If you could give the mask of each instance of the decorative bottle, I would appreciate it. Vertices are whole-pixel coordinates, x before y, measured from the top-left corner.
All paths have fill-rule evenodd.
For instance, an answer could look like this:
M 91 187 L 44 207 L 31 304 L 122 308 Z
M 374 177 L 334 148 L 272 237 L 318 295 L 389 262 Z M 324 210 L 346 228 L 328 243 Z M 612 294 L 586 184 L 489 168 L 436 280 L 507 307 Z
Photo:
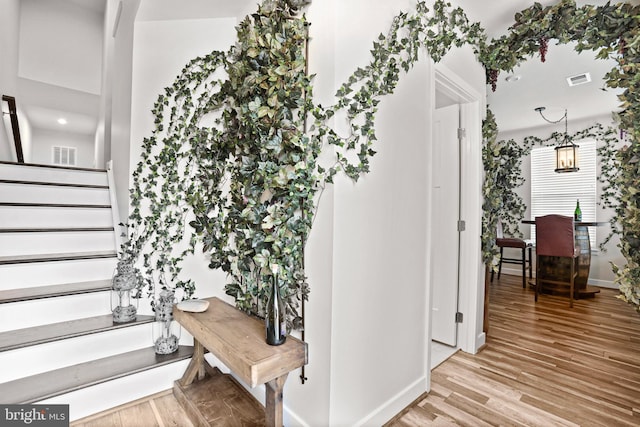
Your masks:
M 578 222 L 581 221 L 582 221 L 582 213 L 579 202 L 579 200 L 578 198 L 574 214 L 574 220 Z
M 270 345 L 276 346 L 284 343 L 287 335 L 286 326 L 286 314 L 284 302 L 281 298 L 278 281 L 278 265 L 272 267 L 272 280 L 271 293 L 268 300 L 265 322 L 266 330 L 266 342 Z

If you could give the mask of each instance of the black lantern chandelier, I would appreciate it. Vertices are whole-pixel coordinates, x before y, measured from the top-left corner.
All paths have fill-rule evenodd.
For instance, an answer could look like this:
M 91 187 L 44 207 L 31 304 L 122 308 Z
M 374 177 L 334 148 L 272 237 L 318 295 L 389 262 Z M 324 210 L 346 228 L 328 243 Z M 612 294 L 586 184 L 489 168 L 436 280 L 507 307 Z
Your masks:
M 555 147 L 556 155 L 556 165 L 555 172 L 560 173 L 571 172 L 575 172 L 579 171 L 578 158 L 578 150 L 579 146 L 574 144 L 569 137 L 568 132 L 568 125 L 567 110 L 565 109 L 564 116 L 556 121 L 548 120 L 542 113 L 545 109 L 545 107 L 536 107 L 535 111 L 539 112 L 542 118 L 549 123 L 554 124 L 561 122 L 563 119 L 565 122 L 565 128 L 564 141 L 559 145 Z

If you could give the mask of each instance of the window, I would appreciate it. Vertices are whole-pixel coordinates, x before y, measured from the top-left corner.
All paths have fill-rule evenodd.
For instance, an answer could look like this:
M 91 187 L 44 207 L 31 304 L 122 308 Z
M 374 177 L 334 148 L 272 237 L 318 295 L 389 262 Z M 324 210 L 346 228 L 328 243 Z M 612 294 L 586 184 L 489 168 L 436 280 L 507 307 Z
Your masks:
M 531 149 L 531 215 L 533 220 L 538 216 L 550 214 L 557 214 L 573 216 L 577 200 L 579 200 L 582 213 L 582 221 L 596 221 L 597 192 L 596 187 L 596 141 L 583 140 L 578 142 L 579 172 L 561 173 L 555 173 L 555 146 L 550 146 Z M 596 227 L 588 227 L 590 239 L 591 249 L 596 248 Z M 535 227 L 531 227 L 531 238 L 535 240 Z
M 76 147 L 69 147 L 53 146 L 53 164 L 57 165 L 70 166 L 76 166 Z

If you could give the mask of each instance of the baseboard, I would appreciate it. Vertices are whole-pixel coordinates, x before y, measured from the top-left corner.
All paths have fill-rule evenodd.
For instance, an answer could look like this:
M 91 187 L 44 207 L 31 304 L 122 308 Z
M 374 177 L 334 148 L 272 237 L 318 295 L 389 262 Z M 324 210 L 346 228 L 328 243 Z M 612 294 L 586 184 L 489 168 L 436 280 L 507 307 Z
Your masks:
M 381 405 L 371 413 L 354 424 L 356 426 L 364 426 L 383 425 L 394 417 L 413 402 L 425 392 L 426 377 L 423 376 L 412 383 L 403 390 Z
M 620 287 L 612 281 L 608 281 L 596 279 L 589 278 L 588 283 L 589 285 L 606 288 L 614 289 L 618 289 Z

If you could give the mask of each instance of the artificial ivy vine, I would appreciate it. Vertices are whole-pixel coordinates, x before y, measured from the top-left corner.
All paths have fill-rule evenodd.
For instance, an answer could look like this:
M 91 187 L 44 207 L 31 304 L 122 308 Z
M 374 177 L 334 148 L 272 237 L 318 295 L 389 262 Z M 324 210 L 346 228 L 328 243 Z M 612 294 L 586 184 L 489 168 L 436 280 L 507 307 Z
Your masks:
M 194 295 L 194 283 L 180 279 L 181 262 L 201 244 L 202 250 L 210 256 L 210 267 L 223 269 L 230 279 L 224 290 L 235 299 L 238 308 L 262 316 L 273 264 L 280 266 L 280 286 L 287 305 L 290 327 L 301 327 L 298 305 L 308 294 L 302 255 L 315 212 L 315 196 L 339 172 L 355 180 L 369 169 L 369 158 L 374 155 L 375 117 L 380 99 L 395 89 L 401 72 L 407 72 L 417 60 L 419 48 L 426 47 L 433 61 L 438 61 L 451 47 L 466 44 L 479 45 L 485 36 L 478 24 L 469 24 L 462 10 L 437 0 L 432 11 L 421 1 L 413 14 L 403 13 L 395 17 L 388 35 L 381 34 L 373 45 L 371 62 L 354 73 L 337 91 L 335 104 L 326 108 L 313 104 L 311 78 L 305 72 L 304 46 L 307 41 L 307 21 L 298 11 L 307 2 L 288 0 L 264 0 L 256 13 L 246 18 L 238 27 L 238 42 L 228 53 L 217 52 L 192 60 L 154 105 L 155 131 L 144 140 L 142 157 L 134 173 L 134 183 L 131 195 L 133 209 L 128 221 L 129 237 L 121 252 L 133 259 L 142 255 L 146 279 L 145 287 L 151 296 L 155 291 L 156 281 L 164 288 L 171 287 L 183 290 L 183 299 Z M 344 118 L 350 126 L 347 135 L 341 135 L 326 124 L 333 116 Z M 327 165 L 318 165 L 318 158 L 325 144 L 334 146 L 335 160 Z M 304 122 L 309 115 L 313 125 L 305 131 Z M 190 233 L 187 224 L 196 232 Z
M 502 222 L 503 230 L 507 235 L 520 236 L 519 224 L 523 217 L 526 210 L 526 206 L 523 199 L 515 190 L 525 182 L 521 172 L 522 158 L 530 152 L 530 145 L 521 146 L 514 140 L 497 140 L 498 131 L 495 117 L 489 109 L 486 118 L 483 123 L 483 146 L 482 155 L 485 178 L 483 184 L 482 253 L 482 259 L 487 267 L 495 268 L 499 259 L 499 249 L 495 243 L 497 223 Z
M 394 91 L 401 73 L 411 69 L 422 47 L 436 63 L 453 46 L 470 45 L 486 67 L 489 82 L 494 83 L 500 70 L 509 70 L 535 53 L 546 54 L 547 41 L 556 37 L 561 43 L 578 40 L 578 49 L 600 49 L 600 57 L 615 56 L 620 66 L 608 74 L 608 86 L 627 88 L 622 96 L 621 128 L 628 130 L 633 144 L 617 156 L 624 177 L 611 182 L 619 200 L 615 213 L 623 236 L 622 251 L 628 262 L 626 269 L 617 271 L 622 290 L 624 283 L 640 283 L 640 238 L 636 246 L 631 236 L 638 236 L 640 195 L 636 197 L 636 160 L 640 154 L 638 66 L 638 9 L 626 4 L 577 8 L 572 0 L 564 0 L 556 6 L 543 9 L 538 3 L 519 14 L 508 35 L 488 43 L 480 25 L 470 23 L 462 10 L 440 0 L 430 10 L 423 1 L 418 2 L 414 14 L 402 13 L 395 17 L 387 35 L 381 34 L 373 45 L 371 63 L 355 72 L 337 91 L 335 105 L 324 108 L 313 103 L 312 78 L 305 73 L 304 47 L 308 40 L 306 19 L 299 11 L 309 0 L 264 0 L 256 12 L 239 24 L 237 44 L 227 52 L 215 52 L 191 61 L 154 105 L 155 129 L 144 141 L 131 192 L 132 212 L 128 220 L 128 240 L 123 244 L 122 256 L 133 261 L 142 257 L 146 277 L 145 288 L 153 295 L 156 280 L 162 286 L 183 289 L 183 299 L 192 296 L 195 284 L 180 277 L 182 261 L 200 246 L 210 258 L 210 268 L 221 268 L 230 277 L 225 289 L 241 309 L 261 316 L 273 265 L 281 266 L 280 286 L 287 304 L 290 327 L 301 327 L 298 304 L 309 295 L 302 257 L 315 212 L 318 192 L 340 172 L 355 180 L 369 169 L 369 160 L 374 153 L 376 111 L 382 97 Z M 508 153 L 517 149 L 513 144 L 495 142 L 495 122 L 485 121 L 483 158 L 487 175 L 484 187 L 485 207 L 482 242 L 484 262 L 492 262 L 495 254 L 495 219 L 507 210 L 521 212 L 521 204 L 507 205 L 495 179 Z M 334 116 L 348 121 L 348 135 L 341 135 L 326 124 Z M 331 164 L 319 165 L 319 155 L 327 144 L 334 147 L 335 159 Z M 306 117 L 313 123 L 305 130 Z

